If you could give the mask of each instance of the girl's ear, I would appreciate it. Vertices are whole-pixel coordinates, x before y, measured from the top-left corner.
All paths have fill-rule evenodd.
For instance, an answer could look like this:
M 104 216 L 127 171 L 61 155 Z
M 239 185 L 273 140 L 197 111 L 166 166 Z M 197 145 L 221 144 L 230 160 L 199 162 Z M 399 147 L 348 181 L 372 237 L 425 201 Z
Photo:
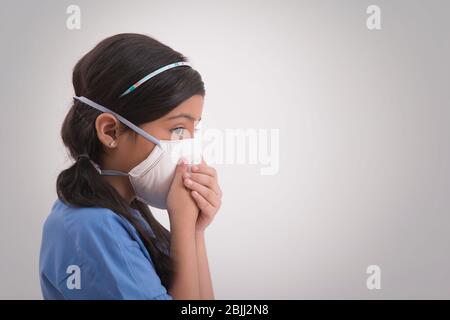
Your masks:
M 95 125 L 97 136 L 99 140 L 105 147 L 113 149 L 113 148 L 117 147 L 117 140 L 118 134 L 120 127 L 120 123 L 113 114 L 106 113 L 102 113 L 96 118 Z

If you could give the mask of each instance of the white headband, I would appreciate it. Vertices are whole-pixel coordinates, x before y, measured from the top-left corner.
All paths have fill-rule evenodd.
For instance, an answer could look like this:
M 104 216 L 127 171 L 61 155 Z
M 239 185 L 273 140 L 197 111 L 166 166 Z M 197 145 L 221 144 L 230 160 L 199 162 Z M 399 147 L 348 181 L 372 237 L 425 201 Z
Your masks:
M 181 61 L 183 62 L 176 62 L 162 67 L 152 72 L 135 83 L 120 95 L 120 97 L 124 96 L 135 90 L 136 88 L 151 78 L 157 75 L 162 72 L 175 67 L 182 66 L 190 66 L 188 67 L 192 66 L 187 62 Z

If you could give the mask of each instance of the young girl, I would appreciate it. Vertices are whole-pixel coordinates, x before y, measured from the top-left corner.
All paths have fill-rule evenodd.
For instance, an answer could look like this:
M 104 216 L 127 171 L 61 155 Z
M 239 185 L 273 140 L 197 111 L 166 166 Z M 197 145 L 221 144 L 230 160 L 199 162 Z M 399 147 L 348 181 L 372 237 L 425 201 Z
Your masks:
M 103 40 L 77 63 L 73 72 L 74 102 L 63 123 L 61 133 L 64 143 L 75 163 L 60 173 L 57 180 L 57 198 L 44 225 L 40 257 L 40 279 L 44 299 L 214 299 L 206 251 L 204 233 L 220 207 L 222 193 L 218 184 L 216 171 L 202 160 L 193 165 L 193 146 L 195 127 L 201 118 L 205 89 L 200 74 L 192 68 L 183 55 L 150 37 L 137 34 L 119 34 Z M 148 205 L 168 210 L 170 224 L 170 233 L 153 217 Z

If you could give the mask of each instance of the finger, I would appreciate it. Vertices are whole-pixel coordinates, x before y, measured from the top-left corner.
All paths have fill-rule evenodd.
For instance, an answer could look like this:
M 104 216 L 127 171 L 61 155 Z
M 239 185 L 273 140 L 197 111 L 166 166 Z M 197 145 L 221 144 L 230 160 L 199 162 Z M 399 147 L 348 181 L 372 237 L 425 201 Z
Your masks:
M 221 195 L 221 192 L 216 179 L 208 175 L 199 173 L 191 173 L 187 172 L 183 174 L 184 179 L 189 178 L 209 188 L 214 191 L 217 195 Z
M 201 173 L 209 175 L 213 177 L 217 178 L 217 173 L 216 169 L 212 167 L 207 165 L 203 158 L 200 164 L 198 164 L 192 165 L 191 170 L 192 172 L 197 173 Z
M 184 182 L 185 186 L 194 191 L 196 191 L 201 195 L 212 205 L 216 207 L 219 205 L 220 200 L 218 196 L 214 191 L 203 185 L 196 182 L 191 179 L 184 179 Z
M 181 157 L 178 162 L 176 168 L 176 173 L 185 173 L 183 172 L 187 171 L 188 163 L 187 159 L 183 157 Z
M 202 196 L 196 191 L 191 191 L 191 194 L 199 209 L 203 212 L 205 212 L 213 206 Z
M 174 179 L 178 179 L 182 179 L 184 173 L 187 172 L 187 166 L 188 168 L 187 161 L 187 160 L 183 158 L 181 158 L 176 167 Z M 179 175 L 179 178 L 178 177 Z

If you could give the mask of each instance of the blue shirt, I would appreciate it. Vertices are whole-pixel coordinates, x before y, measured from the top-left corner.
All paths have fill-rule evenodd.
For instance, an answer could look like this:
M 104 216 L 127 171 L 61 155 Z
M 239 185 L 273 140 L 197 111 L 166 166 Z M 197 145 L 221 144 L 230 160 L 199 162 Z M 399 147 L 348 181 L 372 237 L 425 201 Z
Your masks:
M 39 264 L 39 269 L 41 288 L 44 299 L 145 299 L 168 300 L 172 299 L 161 282 L 155 270 L 154 264 L 137 231 L 129 221 L 115 213 L 110 209 L 98 207 L 73 207 L 65 204 L 59 199 L 53 204 L 51 212 L 44 223 Z M 138 215 L 148 231 L 154 236 L 147 222 L 143 219 L 138 210 L 129 208 L 132 214 Z

